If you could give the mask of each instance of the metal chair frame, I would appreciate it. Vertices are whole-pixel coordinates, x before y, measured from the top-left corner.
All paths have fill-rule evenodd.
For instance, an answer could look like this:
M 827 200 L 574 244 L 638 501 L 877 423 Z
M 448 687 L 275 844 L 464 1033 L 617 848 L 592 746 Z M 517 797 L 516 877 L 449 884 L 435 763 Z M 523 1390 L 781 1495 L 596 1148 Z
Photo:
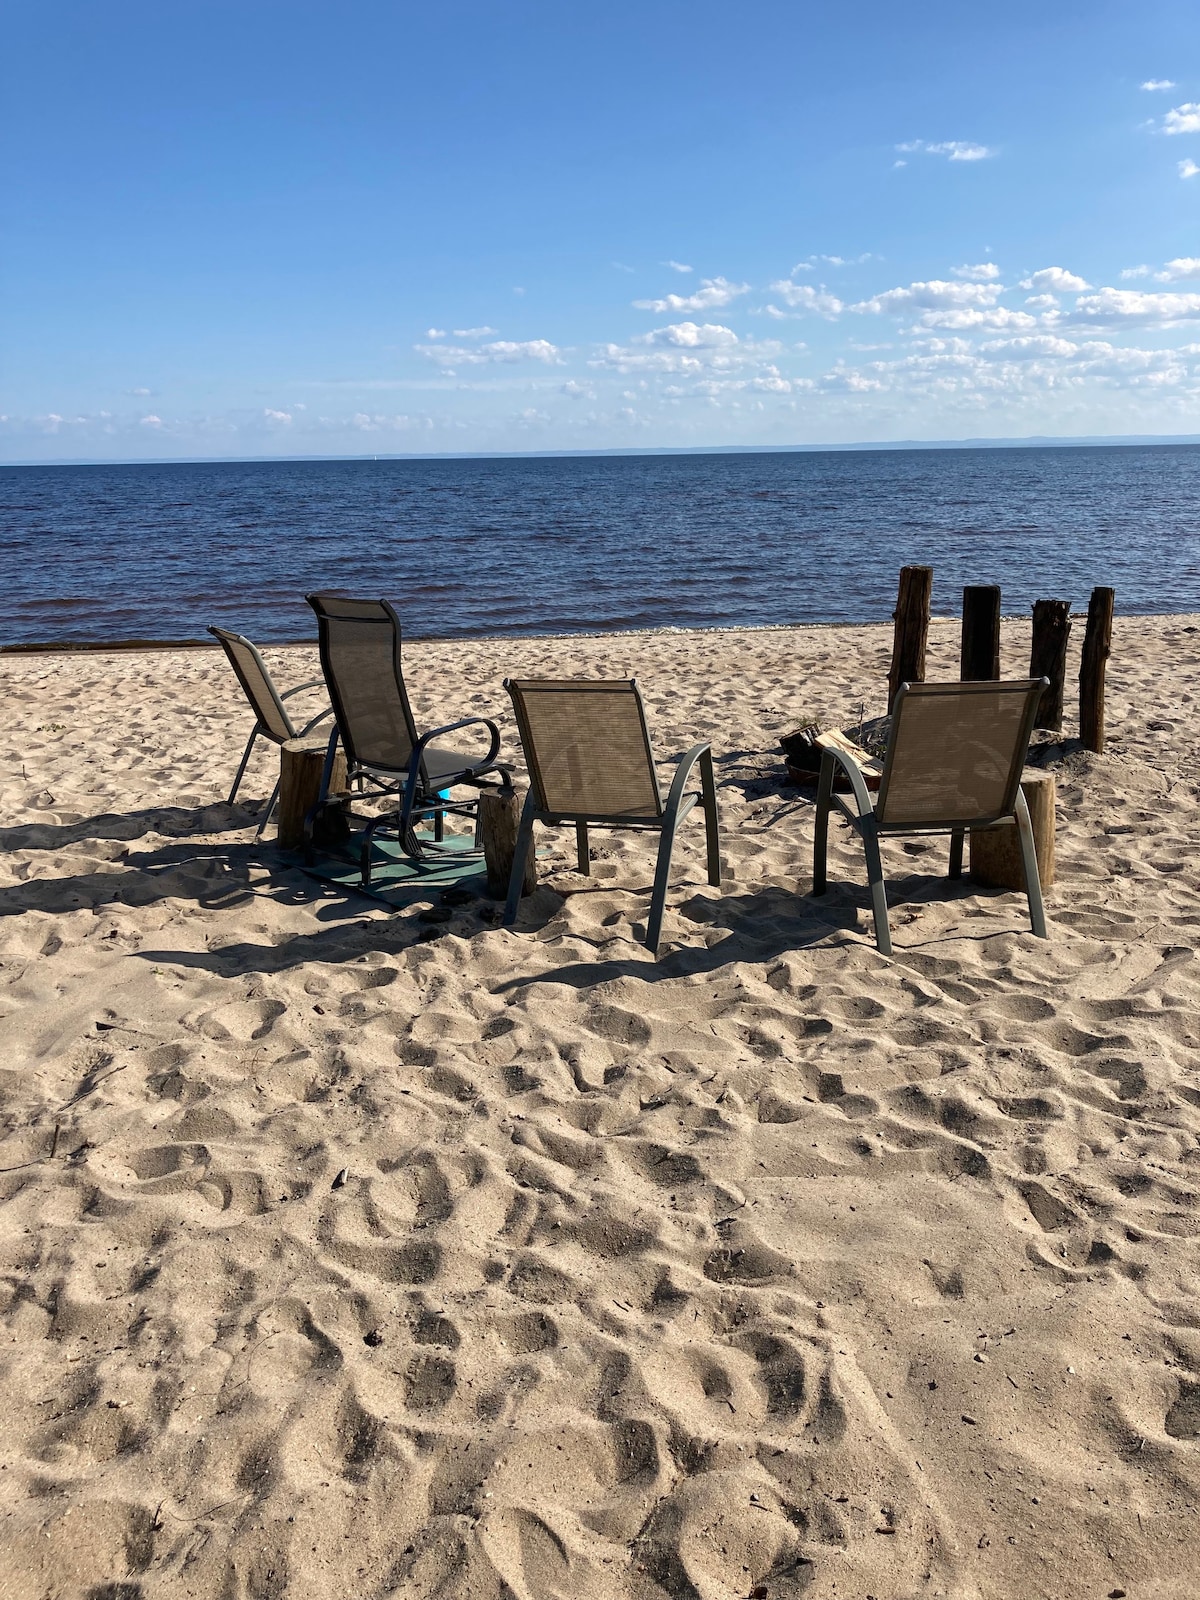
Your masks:
M 993 692 L 1001 685 L 991 681 L 945 684 L 901 684 L 894 707 L 893 733 L 882 766 L 868 758 L 860 762 L 846 742 L 821 735 L 822 758 L 817 793 L 814 839 L 813 895 L 822 895 L 827 891 L 827 849 L 829 813 L 835 807 L 863 839 L 877 948 L 885 955 L 893 954 L 879 842 L 881 838 L 950 834 L 949 879 L 961 878 L 965 834 L 982 828 L 1017 826 L 1032 930 L 1037 937 L 1048 938 L 1036 853 L 1028 807 L 1020 782 L 1038 703 L 1050 680 L 1044 678 L 1003 687 L 1025 688 L 1027 702 L 1000 810 L 971 819 L 927 820 L 918 825 L 887 823 L 887 795 L 897 744 L 894 730 L 900 726 L 901 701 L 909 694 Z M 833 790 L 835 775 L 839 766 L 850 782 L 854 806 Z M 873 799 L 863 775 L 868 771 L 880 771 L 878 795 Z
M 589 826 L 658 831 L 660 838 L 645 943 L 657 957 L 674 846 L 679 823 L 700 803 L 705 814 L 707 882 L 715 888 L 721 884 L 718 813 L 711 744 L 697 744 L 683 756 L 675 772 L 667 798 L 663 803 L 641 695 L 635 680 L 627 680 L 636 700 L 645 738 L 647 758 L 659 800 L 659 810 L 655 815 L 633 816 L 574 811 L 553 811 L 539 802 L 541 785 L 536 746 L 524 723 L 521 705 L 508 679 L 503 681 L 513 698 L 532 782 L 521 814 L 503 921 L 509 927 L 516 919 L 528 855 L 533 846 L 534 823 L 576 826 L 577 868 L 581 875 L 590 875 Z M 686 792 L 689 779 L 698 765 L 700 773 L 700 792 Z M 615 687 L 612 682 L 590 684 L 581 680 L 578 692 Z
M 233 805 L 256 741 L 260 736 L 280 747 L 286 742 L 262 720 L 255 693 L 243 674 L 240 664 L 226 641 L 241 646 L 250 652 L 276 704 L 275 708 L 284 724 L 290 730 L 287 739 L 301 738 L 322 721 L 333 715 L 332 707 L 327 707 L 297 730 L 283 702 L 304 691 L 325 685 L 322 677 L 314 678 L 285 691 L 280 692 L 257 647 L 244 636 L 210 625 L 207 630 L 220 644 L 256 716 L 256 721 L 247 741 L 226 803 Z M 255 835 L 256 840 L 261 840 L 277 805 L 282 778 L 277 778 Z
M 452 801 L 442 793 L 460 785 L 511 793 L 512 781 L 509 765 L 499 762 L 500 734 L 497 724 L 488 717 L 469 716 L 418 734 L 409 703 L 401 665 L 402 632 L 399 616 L 387 600 L 356 602 L 381 608 L 383 616 L 354 619 L 392 628 L 392 659 L 395 688 L 412 747 L 407 760 L 394 766 L 360 760 L 330 655 L 329 624 L 338 619 L 325 609 L 324 601 L 343 598 L 313 593 L 305 597 L 317 616 L 321 662 L 335 721 L 327 746 L 317 803 L 306 816 L 304 826 L 305 852 L 311 859 L 313 833 L 317 815 L 330 800 L 329 790 L 339 742 L 346 753 L 347 783 L 378 797 L 395 796 L 399 803 L 395 813 L 383 813 L 367 821 L 359 842 L 359 866 L 363 888 L 369 887 L 372 873 L 371 852 L 377 831 L 394 825 L 403 851 L 416 860 L 425 858 L 431 847 L 418 839 L 415 829 L 421 819 L 432 819 L 435 851 L 444 839 L 444 820 L 447 815 L 471 816 L 475 823 L 475 847 L 479 848 L 478 800 Z M 487 728 L 491 742 L 484 758 L 431 778 L 426 769 L 426 751 L 436 739 L 472 725 Z M 499 784 L 484 781 L 490 772 L 499 776 Z

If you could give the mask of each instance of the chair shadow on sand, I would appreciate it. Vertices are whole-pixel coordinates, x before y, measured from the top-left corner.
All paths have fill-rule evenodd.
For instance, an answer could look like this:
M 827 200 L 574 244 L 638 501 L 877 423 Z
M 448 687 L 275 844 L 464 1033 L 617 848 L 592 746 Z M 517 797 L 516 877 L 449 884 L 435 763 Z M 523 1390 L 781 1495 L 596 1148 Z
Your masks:
M 172 841 L 113 858 L 112 868 L 61 877 L 36 877 L 0 888 L 0 918 L 36 911 L 53 914 L 118 906 L 142 907 L 171 899 L 193 902 L 200 911 L 227 912 L 266 900 L 280 906 L 306 906 L 320 926 L 271 945 L 236 939 L 204 951 L 143 947 L 132 953 L 142 959 L 229 976 L 285 971 L 309 962 L 337 963 L 373 950 L 395 956 L 448 933 L 470 938 L 499 924 L 500 905 L 485 898 L 470 904 L 447 924 L 429 926 L 407 907 L 385 917 L 363 915 L 379 904 L 313 880 L 269 846 L 246 840 L 212 841 L 213 834 L 242 833 L 254 822 L 249 809 L 216 803 L 202 808 L 167 807 L 101 815 L 64 824 L 27 824 L 0 831 L 0 844 L 11 850 L 72 850 L 92 842 L 131 843 L 154 833 Z M 657 963 L 633 940 L 646 908 L 631 904 L 623 920 L 631 940 L 629 957 L 578 958 L 494 985 L 493 993 L 511 993 L 538 983 L 560 983 L 583 989 L 620 977 L 638 977 L 650 983 L 714 972 L 736 961 L 769 962 L 791 952 L 827 943 L 871 945 L 869 934 L 870 898 L 866 883 L 839 883 L 820 902 L 810 898 L 805 880 L 795 886 L 771 885 L 713 896 L 685 883 L 671 893 L 673 916 L 725 934 L 707 946 L 681 945 L 665 948 Z M 1002 895 L 967 882 L 950 883 L 940 874 L 908 873 L 890 881 L 895 908 Z M 533 940 L 560 913 L 567 897 L 545 888 L 523 906 L 518 940 Z M 568 897 L 612 893 L 616 885 L 580 880 Z M 992 926 L 979 936 L 955 931 L 946 938 L 987 937 L 1021 928 Z M 627 895 L 648 900 L 650 884 L 621 885 Z M 917 938 L 902 946 L 916 950 L 931 942 Z M 592 942 L 585 933 L 571 933 L 575 945 Z

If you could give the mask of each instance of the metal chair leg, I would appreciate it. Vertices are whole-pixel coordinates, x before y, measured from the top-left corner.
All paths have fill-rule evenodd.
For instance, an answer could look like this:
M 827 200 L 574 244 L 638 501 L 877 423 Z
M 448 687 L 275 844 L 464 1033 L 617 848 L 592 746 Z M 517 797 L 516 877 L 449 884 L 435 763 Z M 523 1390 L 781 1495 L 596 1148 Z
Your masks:
M 965 829 L 952 830 L 951 837 L 948 876 L 953 879 L 961 878 L 962 870 Z
M 823 895 L 827 889 L 827 857 L 828 827 L 834 775 L 834 758 L 827 752 L 822 755 L 817 794 L 814 831 L 813 881 L 812 895 Z
M 516 920 L 528 855 L 533 845 L 533 832 L 536 810 L 532 794 L 528 794 L 526 799 L 519 825 L 502 924 L 510 927 Z
M 281 778 L 276 783 L 268 801 L 255 836 L 257 842 L 261 840 L 276 808 L 280 792 Z
M 577 867 L 580 874 L 585 875 L 590 875 L 590 855 L 589 848 L 588 827 L 586 822 L 576 822 L 577 855 Z
M 862 829 L 868 879 L 870 885 L 874 926 L 877 946 L 881 953 L 889 956 L 893 953 L 889 927 L 885 884 L 883 876 L 878 837 L 873 827 L 867 826 Z
M 256 724 L 249 737 L 226 804 L 233 805 L 251 754 L 252 749 L 260 731 L 260 725 Z
M 661 834 L 646 934 L 646 945 L 653 955 L 657 956 L 665 907 L 665 900 L 669 884 L 671 864 L 679 817 L 677 811 L 668 811 L 664 818 Z
M 702 801 L 705 819 L 708 881 L 711 886 L 718 887 L 721 882 L 721 867 L 719 837 L 719 820 L 714 771 L 711 751 L 706 751 L 700 758 Z
M 1028 806 L 1023 792 L 1018 790 L 1015 808 L 1032 930 L 1036 936 L 1045 939 L 1049 938 L 1045 917 L 1035 845 Z

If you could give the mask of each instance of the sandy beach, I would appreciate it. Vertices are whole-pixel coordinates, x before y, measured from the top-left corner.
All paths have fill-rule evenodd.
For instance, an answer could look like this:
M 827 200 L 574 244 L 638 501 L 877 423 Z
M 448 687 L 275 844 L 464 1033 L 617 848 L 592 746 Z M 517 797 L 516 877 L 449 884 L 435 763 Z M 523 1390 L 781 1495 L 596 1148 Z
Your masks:
M 504 675 L 636 675 L 663 770 L 700 738 L 716 752 L 726 882 L 706 885 L 700 818 L 685 826 L 657 964 L 640 943 L 654 861 L 645 836 L 597 834 L 593 877 L 573 872 L 573 837 L 546 833 L 541 885 L 509 932 L 468 904 L 439 926 L 317 882 L 254 840 L 254 810 L 224 804 L 250 717 L 217 650 L 4 656 L 0 824 L 0 1590 L 8 1600 L 794 1600 L 1086 1600 L 1194 1596 L 1200 1587 L 1200 1003 L 1198 931 L 1200 617 L 1118 618 L 1109 675 L 1109 752 L 1081 752 L 1074 718 L 1036 757 L 1058 780 L 1058 880 L 1046 895 L 1051 942 L 1031 938 L 1023 896 L 946 882 L 943 841 L 887 845 L 895 958 L 873 948 L 861 848 L 835 824 L 829 896 L 811 900 L 812 801 L 781 783 L 777 738 L 811 716 L 843 726 L 884 711 L 890 626 L 409 644 L 407 678 L 420 717 L 497 716 L 519 761 Z M 958 624 L 933 626 L 928 676 L 957 677 Z M 315 649 L 266 651 L 283 686 L 316 674 Z M 1003 624 L 1005 674 L 1024 674 L 1029 621 Z M 278 768 L 272 747 L 256 756 L 243 795 L 261 802 Z M 1083 629 L 1074 624 L 1068 706 Z

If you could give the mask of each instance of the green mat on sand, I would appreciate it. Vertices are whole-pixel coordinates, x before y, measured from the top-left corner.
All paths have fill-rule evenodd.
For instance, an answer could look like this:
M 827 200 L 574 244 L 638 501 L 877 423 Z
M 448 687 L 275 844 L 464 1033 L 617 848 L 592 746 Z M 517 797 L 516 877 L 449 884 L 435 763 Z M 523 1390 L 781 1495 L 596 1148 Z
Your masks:
M 402 854 L 396 840 L 379 840 L 373 845 L 371 886 L 363 888 L 356 854 L 318 853 L 314 864 L 303 868 L 310 876 L 365 895 L 394 909 L 402 909 L 421 900 L 437 900 L 444 889 L 459 888 L 486 895 L 487 877 L 483 855 L 475 853 L 472 835 L 447 833 L 438 850 L 419 862 Z M 432 835 L 420 834 L 421 843 L 432 845 Z

